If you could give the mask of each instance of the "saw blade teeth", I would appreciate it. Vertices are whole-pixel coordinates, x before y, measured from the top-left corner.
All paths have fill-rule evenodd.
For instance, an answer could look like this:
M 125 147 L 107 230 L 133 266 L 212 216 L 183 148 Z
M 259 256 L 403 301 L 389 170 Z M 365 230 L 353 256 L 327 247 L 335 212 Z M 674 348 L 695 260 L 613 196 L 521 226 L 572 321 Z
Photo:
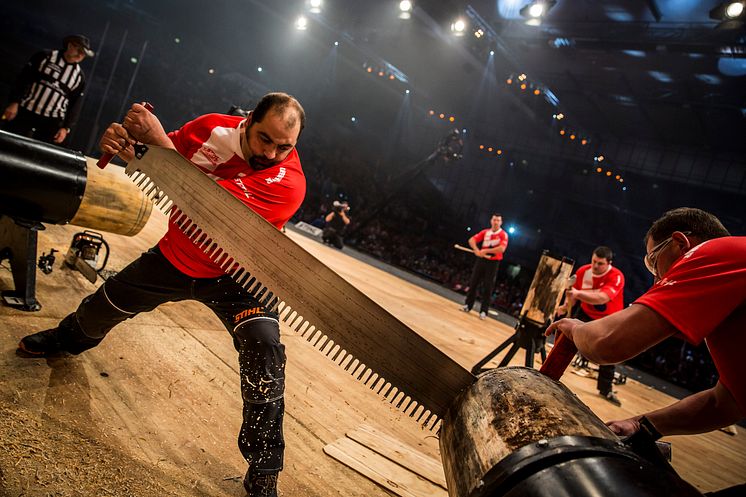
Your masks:
M 323 335 L 322 339 L 319 342 L 316 346 L 323 354 L 328 356 L 329 351 L 330 351 L 329 347 L 334 347 L 334 341 L 330 339 L 327 335 Z
M 268 291 L 266 296 L 265 296 L 261 302 L 262 305 L 266 307 L 273 301 L 275 296 L 274 295 L 271 291 Z
M 279 297 L 275 296 L 274 296 L 270 302 L 268 303 L 266 307 L 271 311 L 269 312 L 277 312 L 277 309 L 280 303 L 280 301 Z
M 238 267 L 237 269 L 231 276 L 234 280 L 235 281 L 240 285 L 240 281 L 241 277 L 245 274 L 245 269 L 242 267 Z
M 413 407 L 410 413 L 409 412 L 409 417 L 415 419 L 419 422 L 419 414 L 418 414 L 422 409 L 422 405 L 415 401 L 411 404 Z
M 323 349 L 326 344 L 329 338 L 319 330 L 317 328 L 313 343 L 312 341 L 313 346 L 323 353 Z
M 247 280 L 251 277 L 251 275 L 247 270 L 245 273 L 239 276 L 237 276 L 237 284 L 245 288 L 245 284 Z
M 267 290 L 266 286 L 261 285 L 259 289 L 255 292 L 254 297 L 257 300 L 261 300 L 265 294 Z
M 326 354 L 329 359 L 336 364 L 338 364 L 337 359 L 342 351 L 342 347 L 337 344 L 332 341 L 334 340 L 330 340 L 330 343 L 334 345 L 328 350 Z
M 411 398 L 402 392 L 400 391 L 402 395 L 402 397 L 396 405 L 396 408 L 406 413 L 406 408 L 409 407 L 409 406 L 411 402 Z
M 135 184 L 137 187 L 142 189 L 144 184 L 146 184 L 146 183 L 149 179 L 147 175 L 143 173 L 142 175 L 138 177 L 135 181 Z
M 344 366 L 344 370 L 350 373 L 350 375 L 354 375 L 354 373 L 357 367 L 360 363 L 360 361 L 351 354 L 348 356 L 349 362 Z
M 354 357 L 345 350 L 342 350 L 342 354 L 338 363 L 339 366 L 343 368 L 343 370 L 347 370 L 348 363 L 352 360 L 354 360 Z

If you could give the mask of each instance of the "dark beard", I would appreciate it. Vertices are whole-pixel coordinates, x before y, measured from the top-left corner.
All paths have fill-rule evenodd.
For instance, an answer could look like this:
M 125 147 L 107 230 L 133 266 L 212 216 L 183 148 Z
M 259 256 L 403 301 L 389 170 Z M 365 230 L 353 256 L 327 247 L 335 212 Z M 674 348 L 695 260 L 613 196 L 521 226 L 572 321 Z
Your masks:
M 260 171 L 271 167 L 278 163 L 278 161 L 264 161 L 259 159 L 255 156 L 250 157 L 248 162 L 251 167 L 256 171 Z

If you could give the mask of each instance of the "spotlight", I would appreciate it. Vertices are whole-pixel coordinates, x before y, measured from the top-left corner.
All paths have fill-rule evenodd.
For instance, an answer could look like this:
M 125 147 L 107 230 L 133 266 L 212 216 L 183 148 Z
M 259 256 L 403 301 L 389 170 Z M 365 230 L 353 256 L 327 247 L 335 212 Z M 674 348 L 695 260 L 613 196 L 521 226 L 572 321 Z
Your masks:
M 556 0 L 534 0 L 519 10 L 520 15 L 528 19 L 539 20 L 545 17 L 551 8 L 556 4 Z
M 733 19 L 740 16 L 744 11 L 744 6 L 742 2 L 732 2 L 726 7 L 725 14 L 727 18 Z
M 334 46 L 339 46 L 339 42 L 337 41 L 335 41 L 334 44 Z
M 565 117 L 563 113 L 560 113 L 556 115 L 556 119 L 558 120 L 562 120 Z
M 355 116 L 352 116 L 351 118 L 351 122 L 355 123 L 357 120 Z
M 432 116 L 435 114 L 434 110 L 429 110 L 428 113 L 431 117 Z
M 508 227 L 508 231 L 510 234 L 514 234 L 516 232 L 516 228 L 514 226 L 510 226 Z
M 601 156 L 598 156 L 598 162 L 602 162 L 604 160 L 604 156 L 603 155 L 599 155 Z
M 509 85 L 513 83 L 513 82 L 512 78 L 508 78 L 506 81 L 507 84 Z
M 571 140 L 575 140 L 576 136 L 575 134 L 571 134 L 570 137 Z
M 256 68 L 258 69 L 257 70 L 258 72 L 262 72 L 263 70 L 264 69 L 260 66 Z
M 527 87 L 528 86 L 524 83 L 523 82 L 520 86 L 521 91 L 522 90 L 525 90 Z
M 602 172 L 602 168 L 600 167 L 599 166 L 596 170 L 597 173 L 601 173 Z
M 451 30 L 454 35 L 459 36 L 463 36 L 466 29 L 466 22 L 462 19 L 460 18 L 456 20 L 451 24 Z
M 396 77 L 392 74 L 389 74 L 389 75 L 388 79 L 390 80 L 394 80 L 395 78 Z
M 494 50 L 490 50 L 489 54 L 492 56 L 494 55 Z
M 455 117 L 454 116 L 450 116 L 449 119 L 450 122 L 454 122 L 455 121 Z
M 411 19 L 411 13 L 413 6 L 411 0 L 402 0 L 399 4 L 399 18 L 404 20 Z
M 565 133 L 566 133 L 564 129 L 561 129 L 560 131 L 560 135 L 565 135 Z
M 585 138 L 581 140 L 581 145 L 585 145 L 584 146 L 588 143 L 587 138 L 586 140 Z
M 619 179 L 620 181 L 621 177 L 620 175 L 616 175 L 615 177 L 618 181 Z
M 439 116 L 440 119 L 444 119 L 445 117 L 444 113 L 440 113 Z
M 368 73 L 372 73 L 373 70 L 372 67 L 369 67 L 366 69 Z
M 309 0 L 309 11 L 312 13 L 317 14 L 321 13 L 321 10 L 322 0 Z
M 213 68 L 209 68 L 211 69 L 208 69 L 208 73 L 212 75 L 213 73 L 214 75 L 215 71 Z
M 480 28 L 474 32 L 474 36 L 479 39 L 480 38 L 485 34 L 483 30 Z
M 611 171 L 607 171 L 606 174 L 607 176 L 611 176 L 612 174 L 612 172 Z
M 406 89 L 405 92 L 406 94 L 410 94 L 410 90 L 408 89 Z
M 541 93 L 539 89 L 535 89 L 533 93 L 538 96 Z
M 479 147 L 480 150 L 483 150 L 485 148 L 484 145 L 480 144 Z
M 308 21 L 306 17 L 302 16 L 299 16 L 295 22 L 295 28 L 302 31 L 307 29 Z
M 502 151 L 503 150 L 499 149 L 496 151 L 497 155 L 502 155 Z
M 721 21 L 716 27 L 716 29 L 735 29 L 742 28 L 746 20 L 746 4 L 743 0 L 739 1 L 730 1 L 723 2 L 714 8 L 709 13 L 709 18 Z
M 488 147 L 488 152 L 492 152 L 493 151 L 493 147 Z
M 379 71 L 378 74 L 379 77 L 383 77 L 384 76 L 384 72 L 383 71 Z

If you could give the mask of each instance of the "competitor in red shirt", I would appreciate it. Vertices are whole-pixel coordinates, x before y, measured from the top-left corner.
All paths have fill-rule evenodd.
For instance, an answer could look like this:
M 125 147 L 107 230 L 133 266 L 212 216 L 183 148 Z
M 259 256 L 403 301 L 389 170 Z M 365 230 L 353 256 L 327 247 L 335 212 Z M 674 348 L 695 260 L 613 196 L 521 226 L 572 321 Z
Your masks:
M 480 290 L 480 319 L 486 319 L 491 298 L 495 283 L 495 279 L 498 268 L 508 244 L 508 234 L 501 228 L 502 222 L 502 215 L 496 213 L 491 216 L 490 227 L 469 238 L 468 242 L 474 254 L 477 258 L 474 265 L 465 304 L 461 309 L 467 313 L 473 308 L 478 290 Z
M 695 345 L 706 341 L 720 378 L 716 385 L 709 389 L 689 396 L 669 406 L 633 418 L 608 422 L 609 427 L 619 435 L 629 436 L 642 429 L 655 436 L 702 433 L 728 426 L 746 418 L 746 363 L 743 359 L 743 352 L 746 348 L 746 237 L 732 237 L 715 216 L 695 208 L 679 208 L 668 212 L 653 224 L 646 236 L 647 255 L 644 262 L 655 278 L 654 286 L 629 307 L 610 316 L 587 323 L 572 319 L 563 319 L 548 327 L 547 334 L 559 330 L 569 337 L 586 357 L 602 364 L 615 363 L 631 358 L 676 333 Z
M 284 442 L 282 428 L 284 409 L 284 369 L 286 357 L 280 338 L 278 317 L 221 270 L 173 224 L 169 223 L 168 231 L 156 246 L 107 281 L 92 295 L 84 299 L 76 311 L 62 320 L 56 328 L 24 337 L 18 347 L 24 352 L 38 357 L 63 352 L 78 354 L 99 344 L 115 325 L 140 313 L 152 310 L 162 303 L 190 299 L 204 303 L 218 316 L 232 337 L 238 352 L 243 403 L 243 421 L 237 444 L 250 466 L 243 482 L 249 496 L 276 496 L 277 475 L 283 466 Z M 199 117 L 174 132 L 166 134 L 157 118 L 141 105 L 135 103 L 122 124 L 111 124 L 100 141 L 102 152 L 118 154 L 126 161 L 133 158 L 132 144 L 136 141 L 175 149 L 245 204 L 279 229 L 286 223 L 302 203 L 305 193 L 305 180 L 295 146 L 306 119 L 303 109 L 297 100 L 285 93 L 271 93 L 264 96 L 247 118 L 214 114 Z
M 557 311 L 557 315 L 562 315 L 571 310 L 576 302 L 580 300 L 580 308 L 576 317 L 582 321 L 586 322 L 602 318 L 623 309 L 623 300 L 624 276 L 620 270 L 612 266 L 613 251 L 608 247 L 599 245 L 592 253 L 591 263 L 580 267 L 575 273 L 576 277 L 574 285 L 567 291 L 567 305 L 560 306 Z M 612 363 L 608 365 L 599 365 L 597 385 L 600 395 L 609 401 L 617 405 L 621 404 L 612 389 L 615 367 Z

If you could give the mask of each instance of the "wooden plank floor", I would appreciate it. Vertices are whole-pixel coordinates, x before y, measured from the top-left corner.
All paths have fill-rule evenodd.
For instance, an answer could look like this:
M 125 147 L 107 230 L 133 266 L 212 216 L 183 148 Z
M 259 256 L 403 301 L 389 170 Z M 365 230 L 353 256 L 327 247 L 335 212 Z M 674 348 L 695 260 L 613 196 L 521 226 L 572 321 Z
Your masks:
M 246 468 L 234 442 L 241 419 L 238 367 L 231 341 L 214 315 L 194 302 L 170 304 L 121 324 L 99 347 L 74 358 L 30 359 L 16 356 L 16 344 L 23 335 L 53 326 L 76 307 L 81 298 L 96 289 L 78 273 L 61 267 L 61 256 L 50 275 L 38 273 L 37 296 L 44 309 L 31 314 L 0 305 L 0 496 L 40 495 L 243 496 L 240 480 Z M 285 468 L 280 481 L 281 496 L 386 496 L 388 492 L 323 453 L 322 447 L 365 423 L 439 460 L 437 438 L 363 387 L 285 327 L 282 332 L 288 355 L 285 430 L 287 446 Z M 288 232 L 292 238 L 468 369 L 511 334 L 513 330 L 491 319 L 483 321 L 458 311 L 458 305 L 302 236 Z M 693 437 L 672 437 L 675 468 L 687 479 L 705 492 L 744 481 L 746 464 L 746 437 L 742 429 L 736 437 L 719 432 Z M 596 395 L 595 381 L 568 373 L 562 380 L 604 420 L 629 416 L 670 402 L 671 398 L 631 380 L 619 387 L 622 408 L 607 403 Z M 105 234 L 112 250 L 109 268 L 118 270 L 158 240 L 165 229 L 165 217 L 155 211 L 142 233 L 133 238 Z M 65 253 L 73 234 L 83 230 L 72 226 L 51 226 L 40 234 L 39 255 L 53 247 Z M 0 289 L 12 289 L 11 272 L 0 269 Z M 522 351 L 512 361 L 517 365 L 524 363 Z

